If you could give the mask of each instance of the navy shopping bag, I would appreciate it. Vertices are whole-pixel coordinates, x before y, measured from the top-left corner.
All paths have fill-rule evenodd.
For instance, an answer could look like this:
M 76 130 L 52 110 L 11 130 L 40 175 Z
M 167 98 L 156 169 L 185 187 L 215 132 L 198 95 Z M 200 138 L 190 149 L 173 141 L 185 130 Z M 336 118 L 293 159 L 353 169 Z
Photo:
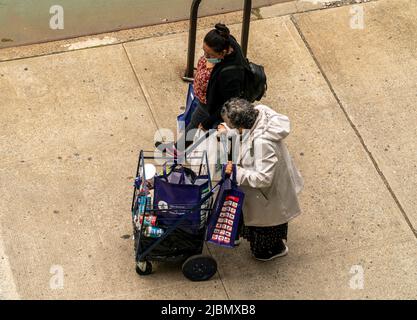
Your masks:
M 164 227 L 169 227 L 175 223 L 181 217 L 187 213 L 187 217 L 179 227 L 181 230 L 191 233 L 198 233 L 205 224 L 205 211 L 200 208 L 205 206 L 200 201 L 210 190 L 210 177 L 205 175 L 198 176 L 190 170 L 180 165 L 173 164 L 168 175 L 164 167 L 164 174 L 154 177 L 154 207 L 156 210 L 158 225 Z M 194 211 L 190 211 L 195 207 L 197 207 Z
M 206 240 L 211 243 L 225 247 L 233 248 L 239 227 L 239 221 L 241 218 L 245 193 L 237 186 L 236 175 L 236 165 L 233 166 L 233 172 L 231 177 L 225 177 L 225 165 L 223 168 L 222 177 L 224 181 L 220 189 L 215 202 L 214 209 L 209 221 Z
M 198 102 L 198 101 L 194 94 L 194 88 L 192 83 L 189 84 L 189 85 L 187 97 L 186 106 L 184 113 L 180 114 L 177 118 L 178 131 L 182 133 L 191 121 L 192 116 L 197 106 Z

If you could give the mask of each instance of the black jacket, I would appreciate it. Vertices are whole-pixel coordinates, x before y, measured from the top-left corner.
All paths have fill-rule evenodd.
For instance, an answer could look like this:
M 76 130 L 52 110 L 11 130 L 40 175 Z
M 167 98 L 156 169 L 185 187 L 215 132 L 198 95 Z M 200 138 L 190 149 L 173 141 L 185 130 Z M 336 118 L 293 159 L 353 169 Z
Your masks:
M 224 103 L 230 99 L 235 97 L 239 97 L 242 95 L 244 87 L 244 79 L 245 73 L 244 69 L 229 69 L 222 72 L 223 69 L 227 67 L 236 65 L 241 66 L 247 66 L 247 61 L 244 57 L 240 46 L 232 36 L 232 46 L 234 50 L 231 54 L 226 56 L 220 63 L 216 64 L 213 70 L 208 84 L 207 93 L 207 110 L 211 116 L 202 122 L 202 124 L 205 129 L 215 128 L 219 123 L 223 122 L 221 115 L 221 110 Z

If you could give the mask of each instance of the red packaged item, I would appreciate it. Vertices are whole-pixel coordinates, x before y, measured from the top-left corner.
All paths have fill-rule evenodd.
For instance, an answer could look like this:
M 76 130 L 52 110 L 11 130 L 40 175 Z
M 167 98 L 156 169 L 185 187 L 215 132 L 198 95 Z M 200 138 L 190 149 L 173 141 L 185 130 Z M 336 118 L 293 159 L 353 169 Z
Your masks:
M 238 203 L 240 199 L 238 198 L 240 197 L 232 196 L 228 196 L 226 197 L 226 201 L 229 200 L 230 200 L 234 202 Z

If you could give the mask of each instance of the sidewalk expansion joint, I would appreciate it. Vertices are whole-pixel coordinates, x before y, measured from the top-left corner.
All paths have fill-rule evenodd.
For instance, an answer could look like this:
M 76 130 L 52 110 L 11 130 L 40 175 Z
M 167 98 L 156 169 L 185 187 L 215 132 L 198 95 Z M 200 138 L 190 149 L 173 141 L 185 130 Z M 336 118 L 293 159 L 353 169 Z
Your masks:
M 151 115 L 152 120 L 154 123 L 157 130 L 160 130 L 161 128 L 157 120 L 154 108 L 153 107 L 150 96 L 147 91 L 139 77 L 134 67 L 127 51 L 123 43 L 122 42 L 122 46 L 135 78 L 139 87 L 140 88 L 147 105 Z
M 303 42 L 310 54 L 316 65 L 320 71 L 330 90 L 332 94 L 346 118 L 359 140 L 362 146 L 366 152 L 369 158 L 372 162 L 378 174 L 382 180 L 391 195 L 409 227 L 413 233 L 417 239 L 417 230 L 414 229 L 412 223 L 391 186 L 388 181 L 384 174 L 380 168 L 375 158 L 372 153 L 367 146 L 357 127 L 353 122 L 348 113 L 334 89 L 331 83 L 324 70 L 314 53 L 310 45 L 304 35 L 294 16 L 291 13 L 291 20 L 298 32 Z
M 227 291 L 226 287 L 219 271 L 218 269 L 217 272 L 219 276 L 220 281 L 222 285 L 227 298 L 227 300 L 231 300 L 231 299 Z M 213 256 L 213 255 L 210 250 L 209 246 L 206 244 L 205 243 L 208 253 L 209 251 L 210 256 L 214 257 Z

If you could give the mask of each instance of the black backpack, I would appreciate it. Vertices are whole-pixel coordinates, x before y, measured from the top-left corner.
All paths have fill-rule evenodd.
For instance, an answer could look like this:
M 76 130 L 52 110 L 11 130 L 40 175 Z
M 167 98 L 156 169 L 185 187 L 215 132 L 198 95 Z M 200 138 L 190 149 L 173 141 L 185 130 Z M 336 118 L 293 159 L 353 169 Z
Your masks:
M 239 69 L 244 69 L 245 72 L 244 89 L 241 95 L 241 97 L 251 102 L 260 101 L 265 94 L 267 90 L 267 77 L 263 66 L 251 62 L 247 59 L 247 66 L 236 65 L 225 67 L 221 72 L 228 70 Z

